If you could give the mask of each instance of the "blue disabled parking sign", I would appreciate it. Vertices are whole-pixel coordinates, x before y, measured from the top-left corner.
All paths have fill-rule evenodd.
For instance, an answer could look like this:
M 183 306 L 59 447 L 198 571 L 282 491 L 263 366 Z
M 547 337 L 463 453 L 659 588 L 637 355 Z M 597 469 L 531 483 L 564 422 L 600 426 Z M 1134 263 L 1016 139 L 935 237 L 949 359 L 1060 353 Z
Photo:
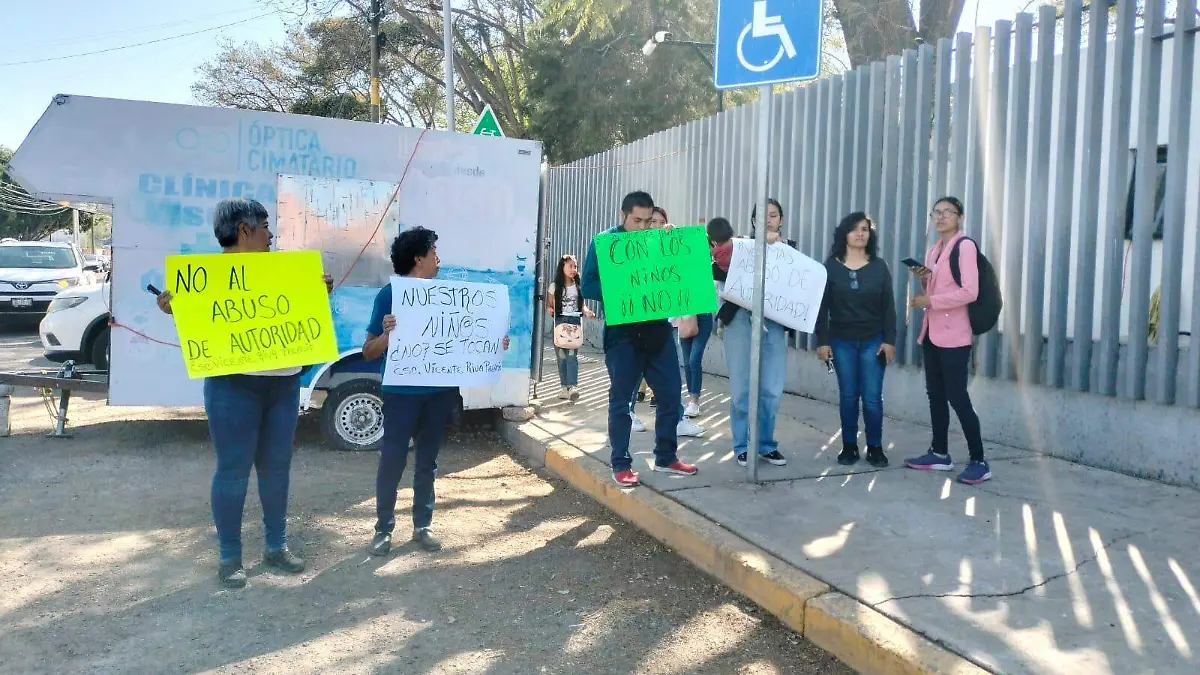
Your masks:
M 720 89 L 748 87 L 816 78 L 819 74 L 822 39 L 822 0 L 717 0 L 715 68 L 715 86 Z

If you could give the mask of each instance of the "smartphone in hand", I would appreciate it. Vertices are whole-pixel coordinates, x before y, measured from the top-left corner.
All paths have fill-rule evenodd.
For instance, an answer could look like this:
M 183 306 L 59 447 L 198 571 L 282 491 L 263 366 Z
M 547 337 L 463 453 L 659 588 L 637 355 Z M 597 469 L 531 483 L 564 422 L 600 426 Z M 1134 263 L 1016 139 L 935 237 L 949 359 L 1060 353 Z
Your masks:
M 924 267 L 923 264 L 910 257 L 900 261 L 909 268 L 914 270 L 918 270 Z

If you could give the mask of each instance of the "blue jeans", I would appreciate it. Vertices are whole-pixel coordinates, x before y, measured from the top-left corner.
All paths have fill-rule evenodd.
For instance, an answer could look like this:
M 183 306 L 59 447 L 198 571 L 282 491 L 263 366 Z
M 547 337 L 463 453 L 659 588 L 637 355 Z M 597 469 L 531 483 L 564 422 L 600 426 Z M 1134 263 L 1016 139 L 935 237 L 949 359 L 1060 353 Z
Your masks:
M 691 396 L 699 397 L 701 393 L 703 374 L 703 354 L 713 329 L 713 314 L 701 314 L 696 316 L 698 327 L 698 333 L 690 338 L 680 338 L 680 345 L 684 366 L 684 374 L 688 392 Z
M 563 388 L 577 386 L 579 366 L 578 357 L 578 350 L 568 350 L 555 347 L 555 352 L 560 384 Z M 570 323 L 576 325 L 581 325 L 581 319 L 577 317 L 555 317 L 555 326 L 564 323 Z
M 632 395 L 630 401 L 629 411 L 631 415 L 635 414 L 638 392 L 641 388 L 642 383 L 644 378 L 639 378 Z M 678 330 L 672 326 L 671 333 L 671 341 L 674 343 L 678 343 Z M 658 394 L 654 391 L 654 402 L 656 406 Z M 679 353 L 677 348 L 677 359 Z
M 751 316 L 749 311 L 741 308 L 725 328 L 724 341 L 726 363 L 730 378 L 731 396 L 730 412 L 734 454 L 738 455 L 747 452 L 749 429 L 749 399 L 751 348 Z M 765 331 L 763 335 L 760 368 L 760 400 L 758 412 L 759 448 L 760 455 L 767 455 L 777 450 L 778 444 L 774 436 L 775 424 L 785 382 L 787 348 L 785 327 L 764 318 Z
M 878 352 L 884 341 L 881 334 L 865 340 L 844 340 L 833 338 L 831 344 L 840 394 L 840 412 L 843 443 L 857 443 L 860 398 L 862 403 L 862 415 L 865 422 L 867 447 L 882 447 L 883 403 L 883 383 L 886 367 L 879 361 Z
M 245 500 L 251 468 L 255 468 L 262 511 L 267 552 L 274 552 L 286 547 L 286 520 L 290 466 L 299 409 L 299 376 L 274 377 L 270 376 L 231 375 L 207 378 L 203 385 L 204 404 L 216 458 L 211 490 L 212 514 L 218 537 L 221 563 L 242 559 L 241 530 Z
M 669 338 L 655 353 L 642 352 L 619 331 L 606 327 L 604 336 L 605 348 L 605 361 L 610 381 L 608 409 L 608 430 L 611 449 L 611 466 L 614 473 L 632 468 L 632 458 L 629 452 L 631 425 L 631 403 L 641 379 L 645 378 L 657 401 L 654 455 L 657 466 L 667 466 L 677 461 L 677 445 L 676 428 L 681 414 L 679 392 L 682 385 L 675 342 Z
M 437 468 L 437 460 L 446 427 L 457 404 L 457 389 L 449 388 L 437 392 L 414 394 L 383 393 L 384 427 L 376 484 L 377 517 L 376 532 L 393 532 L 395 525 L 395 509 L 398 488 L 405 469 L 409 452 L 409 441 L 415 438 L 415 469 L 413 479 L 413 521 L 415 529 L 430 527 L 436 498 L 434 486 Z

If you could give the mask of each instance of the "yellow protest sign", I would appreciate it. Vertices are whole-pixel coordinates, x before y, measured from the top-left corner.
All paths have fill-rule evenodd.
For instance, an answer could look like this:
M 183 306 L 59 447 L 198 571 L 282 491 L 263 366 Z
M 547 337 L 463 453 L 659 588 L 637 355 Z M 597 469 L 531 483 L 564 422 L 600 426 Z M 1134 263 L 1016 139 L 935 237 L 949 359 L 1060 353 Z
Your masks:
M 320 253 L 311 251 L 224 254 L 176 255 L 166 257 L 166 287 L 173 295 L 171 306 L 189 377 L 193 379 L 314 364 L 335 360 L 338 352 Z

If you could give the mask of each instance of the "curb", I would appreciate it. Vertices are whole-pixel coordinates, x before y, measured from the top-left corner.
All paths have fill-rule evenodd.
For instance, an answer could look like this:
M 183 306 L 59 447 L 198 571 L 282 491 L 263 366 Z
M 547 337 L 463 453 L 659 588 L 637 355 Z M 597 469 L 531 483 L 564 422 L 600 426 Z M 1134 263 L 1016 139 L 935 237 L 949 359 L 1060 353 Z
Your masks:
M 628 491 L 613 484 L 608 466 L 542 429 L 535 421 L 520 423 L 504 420 L 500 426 L 501 436 L 535 467 L 544 468 L 591 497 L 781 620 L 786 625 L 859 672 L 868 675 L 983 675 L 990 672 L 973 663 L 769 553 L 692 510 L 645 485 Z

